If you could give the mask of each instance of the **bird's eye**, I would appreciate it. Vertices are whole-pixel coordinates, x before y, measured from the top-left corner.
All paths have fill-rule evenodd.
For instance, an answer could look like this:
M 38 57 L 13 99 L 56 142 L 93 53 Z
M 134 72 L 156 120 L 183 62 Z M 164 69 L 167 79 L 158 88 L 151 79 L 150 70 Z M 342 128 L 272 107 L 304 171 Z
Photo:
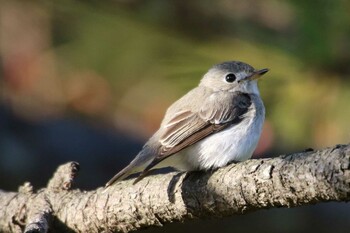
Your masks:
M 235 74 L 231 73 L 229 74 L 227 74 L 225 78 L 226 82 L 231 83 L 235 81 L 236 79 L 236 78 Z

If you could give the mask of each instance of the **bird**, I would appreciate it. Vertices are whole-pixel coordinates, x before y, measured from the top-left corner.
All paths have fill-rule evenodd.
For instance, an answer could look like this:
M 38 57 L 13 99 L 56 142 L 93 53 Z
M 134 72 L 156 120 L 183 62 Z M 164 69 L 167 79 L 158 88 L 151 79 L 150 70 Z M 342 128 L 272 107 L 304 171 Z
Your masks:
M 227 61 L 212 66 L 203 76 L 198 86 L 191 90 L 168 108 L 158 130 L 149 139 L 144 145 L 141 150 L 129 164 L 106 183 L 105 187 L 109 187 L 114 183 L 123 179 L 134 173 L 141 172 L 134 182 L 136 183 L 145 177 L 151 169 L 170 166 L 180 171 L 209 170 L 219 168 L 233 162 L 239 162 L 250 159 L 256 147 L 261 134 L 265 117 L 265 108 L 260 95 L 257 82 L 269 69 L 255 69 L 249 64 L 239 61 Z

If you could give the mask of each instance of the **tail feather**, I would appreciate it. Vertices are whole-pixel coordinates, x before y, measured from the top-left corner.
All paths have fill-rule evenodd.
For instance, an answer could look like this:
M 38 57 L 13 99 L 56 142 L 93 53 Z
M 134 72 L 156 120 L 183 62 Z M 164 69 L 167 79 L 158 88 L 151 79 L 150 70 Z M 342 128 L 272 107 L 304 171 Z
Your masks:
M 164 167 L 164 165 L 162 166 L 157 162 L 161 162 L 159 161 L 155 162 L 154 158 L 150 156 L 147 156 L 147 151 L 143 150 L 135 157 L 135 158 L 132 162 L 118 173 L 111 179 L 106 183 L 105 188 L 109 187 L 110 186 L 116 182 L 122 180 L 132 174 L 139 172 L 141 172 L 141 174 L 135 180 L 133 184 L 137 183 L 138 182 L 146 176 L 147 176 L 152 168 L 155 168 Z
M 133 184 L 136 184 L 137 183 L 149 174 L 151 170 L 145 170 L 143 171 L 142 171 L 138 177 L 134 180 Z
M 128 166 L 123 169 L 114 176 L 106 183 L 105 188 L 109 187 L 110 186 L 116 182 L 122 180 L 132 174 L 136 172 L 138 172 L 133 165 L 129 164 Z

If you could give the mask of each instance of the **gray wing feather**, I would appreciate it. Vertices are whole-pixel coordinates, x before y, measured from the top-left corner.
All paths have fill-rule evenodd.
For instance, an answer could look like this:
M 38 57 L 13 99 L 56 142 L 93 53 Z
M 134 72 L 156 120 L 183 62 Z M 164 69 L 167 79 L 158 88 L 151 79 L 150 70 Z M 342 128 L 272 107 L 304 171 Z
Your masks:
M 145 173 L 162 160 L 199 141 L 200 140 L 233 124 L 237 124 L 243 119 L 243 115 L 248 111 L 251 104 L 251 99 L 249 95 L 240 92 L 232 93 L 220 93 L 213 93 L 202 105 L 197 112 L 189 110 L 182 110 L 178 113 L 174 113 L 174 117 L 170 119 L 162 124 L 163 130 L 159 140 L 160 145 L 158 154 L 153 161 L 146 168 L 144 172 Z
M 176 102 L 168 109 L 160 128 L 151 140 L 157 139 L 152 141 L 152 145 L 157 142 L 160 144 L 155 148 L 151 146 L 152 150 L 156 155 L 154 158 L 135 181 L 135 183 L 142 179 L 149 171 L 154 166 L 164 159 L 176 153 L 189 146 L 214 133 L 224 129 L 234 124 L 238 124 L 242 120 L 245 113 L 247 113 L 251 104 L 251 97 L 247 94 L 238 92 L 234 93 L 220 92 L 214 93 L 207 89 L 197 87 L 184 96 Z M 135 171 L 139 171 L 143 160 L 148 160 L 139 154 L 130 164 L 111 179 L 106 185 L 107 187 L 126 176 Z M 205 99 L 204 103 L 199 101 Z M 194 100 L 193 96 L 198 96 Z M 149 146 L 148 142 L 145 146 Z M 150 153 L 144 153 L 148 155 Z

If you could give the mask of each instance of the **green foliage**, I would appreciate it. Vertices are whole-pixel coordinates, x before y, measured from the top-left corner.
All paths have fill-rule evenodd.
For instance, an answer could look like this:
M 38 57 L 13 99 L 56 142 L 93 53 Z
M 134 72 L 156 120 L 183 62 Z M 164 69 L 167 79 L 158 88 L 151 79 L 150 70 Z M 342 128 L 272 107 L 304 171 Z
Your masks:
M 262 4 L 254 1 L 248 1 L 235 4 L 220 0 L 215 4 L 211 1 L 154 1 L 91 1 L 87 2 L 79 1 L 42 2 L 42 7 L 50 13 L 52 28 L 52 50 L 57 59 L 59 77 L 67 83 L 74 73 L 91 72 L 107 80 L 113 100 L 105 114 L 116 115 L 125 115 L 134 119 L 137 115 L 142 124 L 150 124 L 152 129 L 156 128 L 167 106 L 177 98 L 198 83 L 199 79 L 212 64 L 227 60 L 242 60 L 258 68 L 268 67 L 272 70 L 261 83 L 261 92 L 267 106 L 267 119 L 273 127 L 276 145 L 289 148 L 321 145 L 345 142 L 349 139 L 350 117 L 348 104 L 350 89 L 348 83 L 350 54 L 349 43 L 350 34 L 349 3 L 345 1 L 310 1 L 292 0 L 283 3 L 272 0 L 266 1 Z

